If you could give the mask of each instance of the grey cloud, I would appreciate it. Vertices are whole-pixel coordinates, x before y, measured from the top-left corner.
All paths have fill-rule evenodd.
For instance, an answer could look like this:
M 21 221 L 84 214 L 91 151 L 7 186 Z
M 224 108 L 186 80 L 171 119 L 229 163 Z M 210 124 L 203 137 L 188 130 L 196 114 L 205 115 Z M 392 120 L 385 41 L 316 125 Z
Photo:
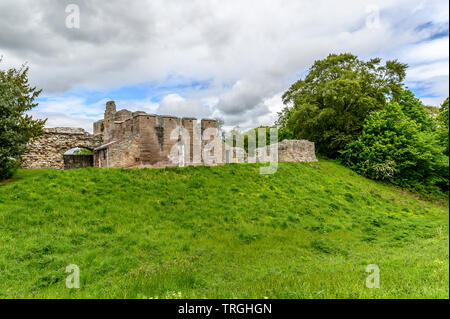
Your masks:
M 161 102 L 156 112 L 161 115 L 173 115 L 181 117 L 195 117 L 199 119 L 203 118 L 207 118 L 211 117 L 212 113 L 210 109 L 199 101 L 195 100 L 187 100 L 177 95 L 173 94 L 165 97 Z
M 135 1 L 129 1 L 111 0 L 103 2 L 100 7 L 96 1 L 88 0 L 77 0 L 79 1 L 67 0 L 59 1 L 47 0 L 45 4 L 47 9 L 42 19 L 46 24 L 49 30 L 64 39 L 70 41 L 79 41 L 91 43 L 98 46 L 110 42 L 134 43 L 147 40 L 151 37 L 154 18 L 149 6 L 145 6 L 140 5 Z M 76 4 L 79 6 L 81 19 L 80 24 L 80 29 L 67 29 L 65 25 L 66 16 L 65 9 L 68 4 Z
M 221 116 L 232 125 L 238 124 L 253 125 L 262 117 L 267 119 L 272 112 L 262 101 L 286 90 L 315 59 L 324 58 L 329 52 L 352 52 L 365 58 L 377 55 L 388 56 L 393 52 L 400 52 L 395 57 L 406 63 L 417 60 L 413 53 L 419 46 L 418 41 L 423 41 L 448 24 L 448 2 L 414 0 L 372 1 L 380 10 L 380 26 L 371 29 L 364 23 L 367 16 L 367 4 L 358 0 L 340 2 L 320 1 L 281 1 L 271 0 L 249 1 L 196 1 L 174 0 L 130 1 L 114 0 L 106 1 L 82 0 L 2 0 L 0 4 L 0 52 L 4 57 L 1 67 L 29 61 L 32 82 L 47 94 L 57 96 L 75 89 L 106 91 L 139 83 L 155 82 L 163 85 L 169 75 L 202 81 L 213 79 L 213 84 L 206 90 L 193 90 L 180 101 L 162 101 L 159 106 L 151 106 L 159 112 L 195 116 Z M 70 2 L 80 5 L 81 29 L 67 29 L 65 25 L 65 8 Z M 448 73 L 438 80 L 432 75 L 419 81 L 430 84 L 429 91 L 448 95 Z M 421 50 L 426 54 L 420 57 L 420 62 L 426 69 L 429 59 L 428 50 Z M 216 103 L 204 107 L 203 99 L 217 99 Z M 418 32 L 419 25 L 428 26 Z
M 269 113 L 268 106 L 262 103 L 258 103 L 250 109 L 248 109 L 239 114 L 224 114 L 223 118 L 225 122 L 225 126 L 229 128 L 236 126 L 240 126 L 244 130 L 259 126 L 260 124 L 258 118 Z
M 238 114 L 246 111 L 255 107 L 261 101 L 263 92 L 262 88 L 256 83 L 250 83 L 244 80 L 236 83 L 231 90 L 227 92 L 221 97 L 217 107 L 221 111 L 225 114 Z

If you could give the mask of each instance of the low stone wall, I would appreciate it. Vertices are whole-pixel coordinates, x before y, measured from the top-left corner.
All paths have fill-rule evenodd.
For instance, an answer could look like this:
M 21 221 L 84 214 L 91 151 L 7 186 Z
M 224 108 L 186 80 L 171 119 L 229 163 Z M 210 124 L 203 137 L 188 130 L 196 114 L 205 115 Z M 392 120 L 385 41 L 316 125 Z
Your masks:
M 284 140 L 278 144 L 278 162 L 316 162 L 317 160 L 315 152 L 315 143 L 305 140 Z
M 64 163 L 63 154 L 70 149 L 78 147 L 92 150 L 96 147 L 102 144 L 102 135 L 92 135 L 82 129 L 76 128 L 47 128 L 44 135 L 34 140 L 28 145 L 29 151 L 22 156 L 22 167 L 30 169 L 48 168 L 55 169 L 64 169 Z
M 315 143 L 305 140 L 285 140 L 271 146 L 267 146 L 263 148 L 258 148 L 257 151 L 258 161 L 263 162 L 276 161 L 274 154 L 269 151 L 273 150 L 278 149 L 278 162 L 316 162 L 317 160 L 315 152 Z M 273 149 L 269 148 L 273 147 Z

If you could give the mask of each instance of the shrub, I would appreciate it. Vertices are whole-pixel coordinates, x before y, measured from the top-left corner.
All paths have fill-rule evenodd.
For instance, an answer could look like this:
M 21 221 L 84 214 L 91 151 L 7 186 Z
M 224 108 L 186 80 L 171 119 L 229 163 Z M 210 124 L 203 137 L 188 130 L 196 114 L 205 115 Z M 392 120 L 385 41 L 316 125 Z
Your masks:
M 376 180 L 386 180 L 402 187 L 426 191 L 433 191 L 438 188 L 448 193 L 448 177 L 449 159 L 444 154 L 443 146 L 439 143 L 438 134 L 433 130 L 422 130 L 424 123 L 418 123 L 403 113 L 402 108 L 398 103 L 388 103 L 385 109 L 371 114 L 366 121 L 360 138 L 348 144 L 345 150 L 341 151 L 341 159 L 343 163 L 363 175 Z
M 449 156 L 449 98 L 447 98 L 442 105 L 440 109 L 439 113 L 437 117 L 438 129 L 439 140 L 441 144 L 444 148 L 444 154 L 448 156 Z

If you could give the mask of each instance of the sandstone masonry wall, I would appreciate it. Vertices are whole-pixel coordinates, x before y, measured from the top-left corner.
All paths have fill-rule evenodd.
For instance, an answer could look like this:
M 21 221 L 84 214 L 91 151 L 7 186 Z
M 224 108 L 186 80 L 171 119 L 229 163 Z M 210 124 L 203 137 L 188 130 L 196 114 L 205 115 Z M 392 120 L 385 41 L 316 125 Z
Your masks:
M 305 140 L 284 140 L 278 144 L 278 158 L 279 162 L 316 162 L 317 160 L 315 152 L 315 143 Z
M 102 143 L 102 135 L 92 135 L 82 129 L 74 128 L 47 128 L 44 135 L 34 140 L 28 145 L 30 151 L 22 156 L 22 167 L 32 169 L 44 168 L 59 169 L 64 169 L 64 163 L 63 154 L 73 148 L 79 147 L 92 150 Z
M 278 162 L 316 162 L 317 160 L 315 152 L 315 143 L 305 140 L 284 140 L 276 144 L 274 148 L 278 147 Z M 270 152 L 270 145 L 262 148 L 258 148 L 257 151 L 258 161 L 264 162 L 275 161 L 274 155 Z

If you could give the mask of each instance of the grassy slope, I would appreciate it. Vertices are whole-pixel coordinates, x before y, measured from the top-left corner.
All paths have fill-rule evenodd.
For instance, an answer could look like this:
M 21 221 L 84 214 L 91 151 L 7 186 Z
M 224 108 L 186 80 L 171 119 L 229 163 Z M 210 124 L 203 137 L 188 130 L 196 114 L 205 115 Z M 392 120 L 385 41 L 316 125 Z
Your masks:
M 281 163 L 277 173 L 271 176 L 260 175 L 257 165 L 229 165 L 222 167 L 196 167 L 160 170 L 90 169 L 66 171 L 19 171 L 16 179 L 0 186 L 0 298 L 73 297 L 182 298 L 387 298 L 449 298 L 449 228 L 448 201 L 440 204 L 422 201 L 394 189 L 366 179 L 330 161 L 321 161 L 318 165 Z M 65 266 L 76 263 L 81 269 L 81 290 L 65 289 Z M 378 264 L 381 275 L 381 289 L 365 288 L 366 268 L 367 264 Z

